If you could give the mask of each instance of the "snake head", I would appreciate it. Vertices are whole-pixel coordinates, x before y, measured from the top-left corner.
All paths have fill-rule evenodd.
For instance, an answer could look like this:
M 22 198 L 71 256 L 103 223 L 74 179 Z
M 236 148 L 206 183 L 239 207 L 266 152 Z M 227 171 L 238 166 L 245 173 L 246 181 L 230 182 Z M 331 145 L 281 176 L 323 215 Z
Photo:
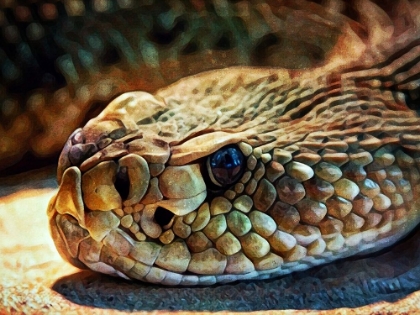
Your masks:
M 251 156 L 252 147 L 243 140 L 256 134 L 249 131 L 233 133 L 209 129 L 204 131 L 206 120 L 199 130 L 188 128 L 171 113 L 171 109 L 163 100 L 142 92 L 125 94 L 114 100 L 99 116 L 71 134 L 60 155 L 57 176 L 60 186 L 57 195 L 51 200 L 48 211 L 52 236 L 61 255 L 75 266 L 123 277 L 167 284 L 207 284 L 215 282 L 215 275 L 222 275 L 226 270 L 235 274 L 249 274 L 256 269 L 251 260 L 243 253 L 239 239 L 234 234 L 241 236 L 250 232 L 250 219 L 233 209 L 232 201 L 237 193 L 231 189 L 236 183 L 238 191 L 244 191 L 244 184 L 251 180 L 252 191 L 257 188 L 247 168 L 247 158 Z M 263 207 L 268 208 L 274 200 L 264 201 L 266 181 L 259 185 L 255 198 L 259 198 L 259 204 L 266 203 Z M 238 198 L 235 206 L 245 212 L 251 211 L 252 198 Z M 263 256 L 268 255 L 269 244 L 260 236 L 253 232 L 245 242 L 250 243 L 256 237 L 264 243 Z M 263 177 L 265 168 L 259 162 L 258 178 Z M 252 161 L 248 159 L 249 168 L 255 169 L 257 160 L 253 157 Z M 278 175 L 271 174 L 272 180 L 285 171 L 281 167 L 276 171 Z M 250 252 L 255 250 L 255 245 L 249 244 Z M 270 230 L 276 225 L 271 218 Z M 228 224 L 233 232 L 228 232 Z
M 377 250 L 390 245 L 412 230 L 419 221 L 420 179 L 418 164 L 420 157 L 420 121 L 416 112 L 407 104 L 402 91 L 407 88 L 418 89 L 417 83 L 409 85 L 410 75 L 400 84 L 390 85 L 390 72 L 396 80 L 413 65 L 418 53 L 403 52 L 369 70 L 336 72 L 326 77 L 324 69 L 308 72 L 231 69 L 221 70 L 186 79 L 153 95 L 141 92 L 126 93 L 112 101 L 102 113 L 71 135 L 60 156 L 58 170 L 59 191 L 50 202 L 48 212 L 52 235 L 61 255 L 76 266 L 126 278 L 169 285 L 201 285 L 281 275 L 356 254 Z

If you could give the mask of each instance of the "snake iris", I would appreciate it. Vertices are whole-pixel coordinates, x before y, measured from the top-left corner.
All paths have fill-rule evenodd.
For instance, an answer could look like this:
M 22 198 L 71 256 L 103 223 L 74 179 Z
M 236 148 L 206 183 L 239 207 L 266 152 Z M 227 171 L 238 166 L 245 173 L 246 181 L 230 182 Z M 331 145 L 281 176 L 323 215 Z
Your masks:
M 143 92 L 126 93 L 113 100 L 104 111 L 70 136 L 60 156 L 58 171 L 59 191 L 50 201 L 48 213 L 52 235 L 60 254 L 75 266 L 122 277 L 167 285 L 203 285 L 247 279 L 263 279 L 300 270 L 356 254 L 372 252 L 391 245 L 411 231 L 419 223 L 420 179 L 420 119 L 416 111 L 419 104 L 420 44 L 415 41 L 399 49 L 397 44 L 374 63 L 349 68 L 327 67 L 306 71 L 275 69 L 233 68 L 208 72 L 184 79 L 151 95 Z

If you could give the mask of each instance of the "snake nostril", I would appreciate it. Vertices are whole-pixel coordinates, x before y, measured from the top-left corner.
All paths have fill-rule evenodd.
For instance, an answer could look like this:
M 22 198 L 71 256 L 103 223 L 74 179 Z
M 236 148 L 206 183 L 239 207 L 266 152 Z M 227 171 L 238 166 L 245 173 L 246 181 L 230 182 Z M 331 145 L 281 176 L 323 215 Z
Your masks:
M 119 171 L 118 171 L 114 185 L 116 190 L 117 190 L 123 200 L 127 199 L 130 189 L 130 185 L 126 167 L 120 167 Z
M 158 224 L 162 227 L 163 227 L 170 223 L 170 222 L 174 216 L 174 214 L 168 210 L 164 208 L 160 207 L 158 207 L 155 212 L 154 221 Z

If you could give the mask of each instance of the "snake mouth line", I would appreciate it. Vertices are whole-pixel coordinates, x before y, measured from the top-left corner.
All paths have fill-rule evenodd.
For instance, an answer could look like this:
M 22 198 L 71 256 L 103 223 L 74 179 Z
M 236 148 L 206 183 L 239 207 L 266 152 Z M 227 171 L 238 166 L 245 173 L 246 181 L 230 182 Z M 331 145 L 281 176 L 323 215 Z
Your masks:
M 369 254 L 391 246 L 398 240 L 402 239 L 411 229 L 420 223 L 418 217 L 411 220 L 397 222 L 393 222 L 392 227 L 382 228 L 382 231 L 377 231 L 378 235 L 383 233 L 384 237 L 374 242 L 369 239 L 373 236 L 367 234 L 359 236 L 364 239 L 362 247 L 356 247 L 349 242 L 348 245 L 339 252 L 326 252 L 316 257 L 306 257 L 299 262 L 286 262 L 280 266 L 272 269 L 262 270 L 256 270 L 240 274 L 198 274 L 188 271 L 182 273 L 176 272 L 163 268 L 155 263 L 150 263 L 155 259 L 151 256 L 142 256 L 141 259 L 144 263 L 137 261 L 133 267 L 124 260 L 128 260 L 134 256 L 121 257 L 111 249 L 107 247 L 106 241 L 101 254 L 107 257 L 109 265 L 106 264 L 106 260 L 101 262 L 90 261 L 91 257 L 82 257 L 86 242 L 92 244 L 92 239 L 85 232 L 85 236 L 79 244 L 78 254 L 81 260 L 76 265 L 77 267 L 88 268 L 112 275 L 121 277 L 127 279 L 134 279 L 159 284 L 173 286 L 182 285 L 180 286 L 212 285 L 216 283 L 227 283 L 236 281 L 258 279 L 267 279 L 284 275 L 293 272 L 305 270 L 318 265 L 324 264 L 354 255 L 356 253 L 359 255 Z M 66 244 L 66 249 L 69 250 L 69 245 L 62 229 L 59 224 L 52 224 L 53 235 L 59 231 L 61 242 Z M 61 220 L 70 222 L 75 220 L 67 215 L 62 216 L 58 213 L 55 219 L 57 222 Z M 391 229 L 395 231 L 392 235 L 386 236 Z M 57 246 L 60 242 L 57 238 L 56 240 Z M 132 240 L 134 247 L 136 242 Z M 124 233 L 121 230 L 117 233 Z

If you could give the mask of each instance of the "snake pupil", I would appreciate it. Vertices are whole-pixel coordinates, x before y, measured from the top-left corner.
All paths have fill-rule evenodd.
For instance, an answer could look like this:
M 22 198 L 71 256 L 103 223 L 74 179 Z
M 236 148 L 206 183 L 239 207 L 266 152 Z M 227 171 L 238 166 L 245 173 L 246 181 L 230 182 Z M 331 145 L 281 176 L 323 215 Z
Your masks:
M 241 151 L 235 146 L 227 146 L 217 151 L 210 156 L 209 156 L 207 164 L 208 166 L 208 172 L 213 183 L 219 186 L 225 186 L 230 185 L 236 182 L 242 174 L 244 167 L 244 157 Z

